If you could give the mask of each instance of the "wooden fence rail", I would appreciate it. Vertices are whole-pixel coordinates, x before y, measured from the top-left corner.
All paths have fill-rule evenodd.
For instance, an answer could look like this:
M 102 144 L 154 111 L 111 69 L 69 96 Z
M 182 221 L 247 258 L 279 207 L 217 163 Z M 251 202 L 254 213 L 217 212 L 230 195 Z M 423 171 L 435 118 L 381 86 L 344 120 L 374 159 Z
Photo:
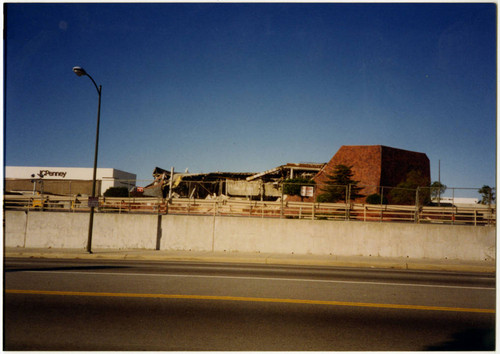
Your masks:
M 96 211 L 103 213 L 132 213 L 235 216 L 284 218 L 322 220 L 349 220 L 353 221 L 434 223 L 460 225 L 496 225 L 496 205 L 454 206 L 443 207 L 431 206 L 422 207 L 398 205 L 381 205 L 346 203 L 325 203 L 239 200 L 231 199 L 198 199 L 174 198 L 170 200 L 155 198 L 107 198 L 101 197 Z M 87 212 L 91 211 L 88 205 L 88 198 L 84 197 L 39 196 L 4 195 L 4 210 Z

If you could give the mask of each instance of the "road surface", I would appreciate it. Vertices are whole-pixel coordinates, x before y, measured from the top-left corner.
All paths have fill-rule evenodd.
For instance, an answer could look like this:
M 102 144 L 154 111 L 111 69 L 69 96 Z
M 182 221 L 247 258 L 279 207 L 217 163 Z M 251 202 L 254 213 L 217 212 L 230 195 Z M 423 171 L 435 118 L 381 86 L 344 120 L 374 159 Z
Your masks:
M 442 349 L 447 350 L 493 350 L 495 343 L 495 278 L 489 275 L 317 267 L 274 266 L 212 263 L 72 260 L 14 259 L 5 260 L 4 329 L 4 350 L 170 350 L 235 350 L 255 351 L 259 350 L 394 351 Z

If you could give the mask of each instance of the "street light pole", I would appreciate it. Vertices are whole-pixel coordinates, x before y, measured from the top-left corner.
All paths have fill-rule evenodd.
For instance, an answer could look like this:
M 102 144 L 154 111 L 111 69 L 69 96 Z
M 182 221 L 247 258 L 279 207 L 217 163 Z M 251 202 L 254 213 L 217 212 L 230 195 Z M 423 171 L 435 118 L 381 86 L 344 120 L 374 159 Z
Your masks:
M 99 133 L 100 119 L 101 97 L 102 87 L 101 85 L 97 86 L 96 82 L 94 80 L 83 68 L 79 67 L 73 67 L 73 72 L 78 76 L 88 76 L 91 80 L 96 88 L 98 95 L 98 108 L 97 119 L 96 136 L 95 147 L 94 162 L 93 171 L 92 194 L 92 201 L 90 207 L 90 214 L 88 235 L 87 250 L 91 255 L 92 252 L 92 238 L 93 230 L 94 208 L 94 201 L 96 189 L 96 177 L 98 154 Z

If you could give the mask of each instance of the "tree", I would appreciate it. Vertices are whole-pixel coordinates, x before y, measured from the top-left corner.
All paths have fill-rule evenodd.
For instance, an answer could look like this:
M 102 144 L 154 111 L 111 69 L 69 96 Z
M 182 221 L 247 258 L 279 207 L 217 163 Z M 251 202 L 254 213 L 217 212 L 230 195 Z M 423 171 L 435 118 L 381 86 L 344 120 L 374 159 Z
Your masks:
M 486 205 L 490 205 L 495 199 L 495 194 L 492 188 L 486 185 L 483 185 L 483 187 L 477 191 L 482 195 L 482 198 L 480 202 L 480 204 Z
M 107 189 L 104 194 L 104 197 L 118 197 L 122 198 L 127 197 L 129 196 L 128 189 L 125 187 L 111 187 Z
M 352 166 L 348 166 L 340 164 L 335 166 L 333 175 L 327 175 L 328 180 L 325 187 L 320 189 L 324 192 L 317 196 L 317 202 L 331 202 L 346 201 L 346 193 L 349 193 L 349 199 L 351 200 L 364 196 L 358 193 L 362 189 L 356 185 L 360 182 L 353 180 Z
M 447 187 L 447 186 L 437 181 L 436 181 L 432 183 L 431 188 L 431 198 L 434 199 L 440 198 L 441 195 L 446 191 Z
M 423 175 L 421 171 L 413 170 L 407 174 L 406 180 L 398 184 L 390 193 L 391 203 L 405 205 L 415 205 L 417 201 L 416 198 L 417 192 L 418 188 L 418 201 L 419 205 L 425 205 L 430 203 L 430 199 L 429 182 L 427 178 Z M 420 190 L 419 187 L 425 187 Z

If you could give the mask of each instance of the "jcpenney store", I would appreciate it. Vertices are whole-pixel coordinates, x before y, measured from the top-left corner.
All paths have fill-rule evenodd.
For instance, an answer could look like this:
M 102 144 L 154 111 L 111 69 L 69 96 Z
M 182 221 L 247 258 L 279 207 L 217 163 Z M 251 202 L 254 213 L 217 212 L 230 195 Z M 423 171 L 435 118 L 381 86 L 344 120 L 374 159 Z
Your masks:
M 90 195 L 92 191 L 93 168 L 55 167 L 5 166 L 5 192 L 42 193 L 61 195 Z M 111 168 L 98 168 L 96 172 L 96 194 L 101 195 L 110 187 L 126 187 L 129 189 L 135 186 L 136 182 L 136 174 L 134 174 Z

